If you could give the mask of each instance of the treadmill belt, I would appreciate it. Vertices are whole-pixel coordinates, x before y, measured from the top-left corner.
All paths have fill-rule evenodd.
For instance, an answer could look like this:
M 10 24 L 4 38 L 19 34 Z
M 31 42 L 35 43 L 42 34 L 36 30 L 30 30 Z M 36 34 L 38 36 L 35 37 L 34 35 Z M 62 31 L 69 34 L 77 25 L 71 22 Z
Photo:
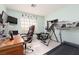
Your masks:
M 59 46 L 46 53 L 48 55 L 79 55 L 79 46 L 77 45 L 72 44 L 68 43 L 64 42 L 66 43 L 63 43 Z

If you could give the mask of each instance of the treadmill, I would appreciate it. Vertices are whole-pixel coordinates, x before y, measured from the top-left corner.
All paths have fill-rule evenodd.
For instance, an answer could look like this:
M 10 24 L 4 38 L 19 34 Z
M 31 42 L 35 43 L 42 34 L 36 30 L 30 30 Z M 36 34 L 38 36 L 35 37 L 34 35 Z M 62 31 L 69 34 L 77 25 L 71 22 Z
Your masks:
M 79 45 L 69 42 L 65 41 L 62 41 L 61 29 L 59 33 L 60 35 L 60 39 L 61 43 L 60 41 L 61 44 L 53 49 L 44 54 L 45 55 L 79 55 Z M 67 25 L 64 24 L 60 27 L 65 27 Z M 58 42 L 59 42 L 59 41 L 58 40 Z

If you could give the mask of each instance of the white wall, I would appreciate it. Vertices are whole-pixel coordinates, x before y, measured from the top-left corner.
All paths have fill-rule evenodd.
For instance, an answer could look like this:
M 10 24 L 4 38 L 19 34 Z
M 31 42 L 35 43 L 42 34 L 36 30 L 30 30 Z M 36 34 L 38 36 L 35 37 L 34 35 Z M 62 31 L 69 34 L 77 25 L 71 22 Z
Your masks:
M 0 4 L 0 13 L 1 15 L 3 10 L 4 11 L 6 12 L 6 7 L 4 5 Z
M 17 25 L 11 25 L 9 26 L 9 30 L 18 30 L 19 31 L 19 33 L 22 33 L 22 31 L 21 31 L 21 24 L 20 24 L 20 19 L 22 17 L 22 13 L 26 14 L 24 12 L 15 11 L 15 10 L 7 9 L 7 13 L 8 15 L 18 18 L 18 24 Z M 44 31 L 44 21 L 46 20 L 44 18 L 43 16 L 37 16 L 37 20 L 36 21 L 37 22 L 37 30 L 36 30 L 37 32 L 43 32 Z M 27 13 L 26 13 L 27 14 Z
M 59 19 L 59 21 L 64 21 L 62 20 L 67 21 L 79 21 L 79 5 L 75 5 L 77 4 L 73 5 L 69 5 L 61 9 L 54 13 L 52 13 L 45 17 L 46 21 L 48 20 Z M 74 43 L 79 44 L 79 29 L 75 30 L 63 30 L 62 33 L 62 38 L 64 41 L 68 41 Z M 59 39 L 59 31 L 57 29 L 56 33 Z

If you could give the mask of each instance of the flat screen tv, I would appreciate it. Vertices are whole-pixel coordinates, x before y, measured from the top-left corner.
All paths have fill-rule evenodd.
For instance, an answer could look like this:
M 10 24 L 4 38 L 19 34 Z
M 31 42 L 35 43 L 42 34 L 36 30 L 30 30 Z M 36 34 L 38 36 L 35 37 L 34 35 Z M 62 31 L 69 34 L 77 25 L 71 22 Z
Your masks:
M 7 21 L 8 22 L 12 24 L 17 24 L 17 18 L 10 16 L 8 16 Z

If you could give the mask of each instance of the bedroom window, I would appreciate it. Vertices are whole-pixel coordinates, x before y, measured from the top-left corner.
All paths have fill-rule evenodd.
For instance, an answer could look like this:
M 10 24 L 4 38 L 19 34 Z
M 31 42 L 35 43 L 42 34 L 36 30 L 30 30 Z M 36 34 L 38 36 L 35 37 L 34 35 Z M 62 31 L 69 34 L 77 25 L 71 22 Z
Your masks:
M 25 32 L 23 33 L 28 32 L 29 28 L 31 25 L 35 25 L 36 28 L 36 19 L 23 17 L 21 19 L 21 26 L 22 32 Z

